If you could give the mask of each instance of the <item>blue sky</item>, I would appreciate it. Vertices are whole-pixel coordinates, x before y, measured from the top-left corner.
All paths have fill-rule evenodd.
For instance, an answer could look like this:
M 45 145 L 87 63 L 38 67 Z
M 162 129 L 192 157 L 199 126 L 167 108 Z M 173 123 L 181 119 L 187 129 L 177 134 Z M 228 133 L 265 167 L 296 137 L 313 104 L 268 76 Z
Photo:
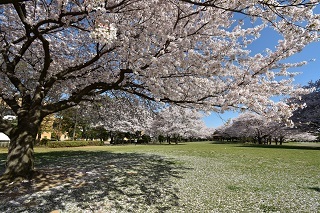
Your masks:
M 291 62 L 310 61 L 307 65 L 298 68 L 290 69 L 290 71 L 297 72 L 301 72 L 301 74 L 295 77 L 295 84 L 303 85 L 307 85 L 311 80 L 314 81 L 320 79 L 320 42 L 316 42 L 308 45 L 304 50 L 297 54 L 287 59 L 286 62 Z M 254 47 L 251 49 L 253 53 L 259 52 L 267 47 L 268 48 L 273 49 L 277 42 L 278 38 L 275 34 L 268 30 L 262 34 L 261 38 L 254 43 Z M 212 113 L 211 115 L 204 118 L 205 123 L 209 127 L 217 127 L 223 125 L 228 119 L 233 118 L 238 116 L 237 112 L 228 111 L 223 114 Z M 315 61 L 310 60 L 314 59 Z

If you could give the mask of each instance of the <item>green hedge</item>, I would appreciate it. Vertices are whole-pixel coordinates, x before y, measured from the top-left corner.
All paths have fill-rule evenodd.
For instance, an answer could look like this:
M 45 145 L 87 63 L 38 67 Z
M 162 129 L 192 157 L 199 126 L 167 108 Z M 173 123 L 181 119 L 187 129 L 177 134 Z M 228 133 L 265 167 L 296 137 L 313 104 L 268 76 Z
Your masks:
M 47 142 L 47 147 L 53 148 L 66 147 L 72 147 L 89 146 L 102 146 L 104 144 L 103 141 L 49 141 L 51 142 Z

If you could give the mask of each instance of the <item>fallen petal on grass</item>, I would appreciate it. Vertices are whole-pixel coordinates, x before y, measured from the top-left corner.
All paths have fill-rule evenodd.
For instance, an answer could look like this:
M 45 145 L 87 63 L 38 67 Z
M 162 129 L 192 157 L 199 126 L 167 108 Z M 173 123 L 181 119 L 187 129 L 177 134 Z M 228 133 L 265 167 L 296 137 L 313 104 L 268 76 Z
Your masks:
M 36 155 L 38 174 L 30 181 L 23 181 L 0 184 L 0 211 L 5 213 L 14 212 L 50 212 L 55 211 L 62 212 L 129 212 L 320 212 L 319 188 L 320 184 L 320 165 L 319 150 L 315 149 L 297 148 L 258 147 L 244 146 L 237 144 L 214 144 L 208 143 L 187 143 L 183 146 L 162 146 L 156 145 L 107 147 L 85 148 L 76 148 L 65 150 L 39 149 Z M 0 159 L 5 159 L 5 154 L 0 154 Z

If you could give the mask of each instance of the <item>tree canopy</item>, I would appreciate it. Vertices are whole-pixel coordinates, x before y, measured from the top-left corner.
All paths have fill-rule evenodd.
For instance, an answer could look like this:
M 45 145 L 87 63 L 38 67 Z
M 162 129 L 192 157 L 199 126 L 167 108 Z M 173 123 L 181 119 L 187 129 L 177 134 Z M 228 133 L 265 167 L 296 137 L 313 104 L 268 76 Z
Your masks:
M 290 99 L 291 102 L 294 102 L 299 104 L 303 104 L 305 106 L 302 108 L 300 108 L 294 111 L 292 116 L 291 118 L 294 122 L 297 127 L 305 131 L 307 131 L 315 133 L 319 133 L 320 131 L 320 80 L 318 80 L 314 82 L 309 82 L 309 84 L 304 88 L 313 89 L 311 93 L 303 95 L 300 98 L 296 99 Z
M 264 1 L 256 0 L 234 1 L 205 1 L 182 0 L 171 1 L 153 0 L 113 0 L 109 1 L 89 0 L 65 0 L 33 1 L 20 2 L 7 0 L 2 1 L 0 19 L 0 97 L 18 118 L 18 126 L 13 126 L 0 118 L 0 130 L 11 137 L 6 173 L 16 175 L 28 175 L 33 168 L 33 144 L 41 122 L 45 116 L 75 106 L 84 101 L 91 102 L 105 97 L 135 99 L 140 102 L 150 101 L 180 105 L 206 110 L 221 111 L 237 108 L 246 109 L 277 119 L 288 119 L 296 105 L 271 101 L 273 96 L 284 95 L 295 96 L 306 91 L 292 84 L 292 75 L 287 69 L 304 63 L 293 64 L 283 63 L 283 60 L 300 51 L 309 43 L 317 40 L 320 26 L 319 15 L 312 12 L 319 1 Z M 258 39 L 264 29 L 271 29 L 280 36 L 277 46 L 254 55 L 247 47 Z

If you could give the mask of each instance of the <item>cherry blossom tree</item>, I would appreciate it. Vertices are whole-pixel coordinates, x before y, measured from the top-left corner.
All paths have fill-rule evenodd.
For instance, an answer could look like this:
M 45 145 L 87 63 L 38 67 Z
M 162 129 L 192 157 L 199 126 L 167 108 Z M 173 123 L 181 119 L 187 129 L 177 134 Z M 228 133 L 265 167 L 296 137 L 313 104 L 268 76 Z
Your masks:
M 310 82 L 306 87 L 307 88 L 313 88 L 314 90 L 312 93 L 303 95 L 298 99 L 292 99 L 289 101 L 294 102 L 300 104 L 305 105 L 305 107 L 295 110 L 291 118 L 295 124 L 295 126 L 304 131 L 312 132 L 316 134 L 320 132 L 320 80 L 318 80 L 314 82 Z
M 149 129 L 148 134 L 154 137 L 161 136 L 165 137 L 170 144 L 172 139 L 176 143 L 178 143 L 179 139 L 198 138 L 202 138 L 204 139 L 209 137 L 211 132 L 209 128 L 207 128 L 202 118 L 205 116 L 200 112 L 193 109 L 184 108 L 176 106 L 171 106 L 163 109 L 157 113 L 152 122 Z
M 118 98 L 110 98 L 106 97 L 100 100 L 93 103 L 87 105 L 84 110 L 84 116 L 90 119 L 88 122 L 93 126 L 100 126 L 104 128 L 109 131 L 115 131 L 132 133 L 133 134 L 137 132 L 137 131 L 142 132 L 146 131 L 149 127 L 152 121 L 155 114 L 154 112 L 159 106 L 150 102 L 139 99 L 131 98 L 118 95 Z
M 244 140 L 251 138 L 255 139 L 258 143 L 262 143 L 262 138 L 267 136 L 266 135 L 265 126 L 266 119 L 263 117 L 256 114 L 256 113 L 255 113 L 248 112 L 240 114 L 237 118 L 232 119 L 231 123 L 226 124 L 224 128 L 220 129 L 220 132 L 230 137 L 231 138 L 244 138 Z
M 273 140 L 277 145 L 279 141 L 280 146 L 284 142 L 285 138 L 289 136 L 294 134 L 298 134 L 297 130 L 291 128 L 280 122 L 276 122 L 268 119 L 256 113 L 246 112 L 241 114 L 236 118 L 232 119 L 232 121 L 222 127 L 218 129 L 219 134 L 224 136 L 228 138 L 236 138 L 241 139 L 244 141 L 253 140 L 254 143 L 263 144 L 270 144 Z
M 104 129 L 104 131 L 115 132 L 128 133 L 132 135 L 138 132 L 145 132 L 149 127 L 155 114 L 154 111 L 158 106 L 155 104 L 143 102 L 143 101 L 126 97 L 120 97 L 120 95 L 116 98 L 105 97 L 93 102 L 84 102 L 76 107 L 70 108 L 66 110 L 62 111 L 57 114 L 57 126 L 61 126 L 59 129 L 65 132 L 69 132 L 69 136 L 72 137 L 75 125 L 77 126 L 76 131 L 82 133 L 82 138 L 86 138 L 87 132 L 96 129 Z
M 41 121 L 48 115 L 75 106 L 84 101 L 93 101 L 109 96 L 124 95 L 152 101 L 157 101 L 221 112 L 233 108 L 250 109 L 258 113 L 281 119 L 289 118 L 294 107 L 284 102 L 273 102 L 271 96 L 288 95 L 294 96 L 305 91 L 294 86 L 288 68 L 301 65 L 304 63 L 290 64 L 281 61 L 300 51 L 308 44 L 318 39 L 317 32 L 320 28 L 319 15 L 312 12 L 319 0 L 299 1 L 271 1 L 249 0 L 240 1 L 182 0 L 169 1 L 157 0 L 112 0 L 108 1 L 94 0 L 61 0 L 35 1 L 4 0 L 0 6 L 0 80 L 0 97 L 19 119 L 16 127 L 1 119 L 0 130 L 10 136 L 11 140 L 7 160 L 5 173 L 7 177 L 30 176 L 34 168 L 34 156 L 33 146 Z M 281 37 L 276 47 L 255 54 L 249 52 L 248 46 L 258 39 L 263 29 L 271 29 Z M 22 64 L 24 69 L 18 69 Z

